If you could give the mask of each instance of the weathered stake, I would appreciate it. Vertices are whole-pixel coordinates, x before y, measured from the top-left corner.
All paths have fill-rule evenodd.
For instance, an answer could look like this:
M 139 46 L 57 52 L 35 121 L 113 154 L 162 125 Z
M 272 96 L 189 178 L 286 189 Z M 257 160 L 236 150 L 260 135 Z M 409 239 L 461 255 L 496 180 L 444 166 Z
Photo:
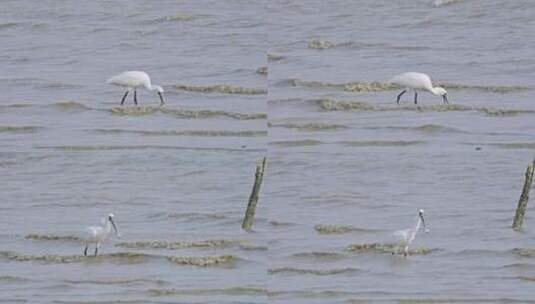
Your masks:
M 246 231 L 250 231 L 253 223 L 260 190 L 263 179 L 264 172 L 266 164 L 266 157 L 264 157 L 261 162 L 257 164 L 255 176 L 255 180 L 252 191 L 250 196 L 245 214 L 245 217 L 242 224 L 242 228 Z
M 522 226 L 525 213 L 527 208 L 527 204 L 529 199 L 529 194 L 531 187 L 533 179 L 535 166 L 535 158 L 528 166 L 525 175 L 525 180 L 522 192 L 519 200 L 514 219 L 512 227 L 515 230 L 520 230 Z

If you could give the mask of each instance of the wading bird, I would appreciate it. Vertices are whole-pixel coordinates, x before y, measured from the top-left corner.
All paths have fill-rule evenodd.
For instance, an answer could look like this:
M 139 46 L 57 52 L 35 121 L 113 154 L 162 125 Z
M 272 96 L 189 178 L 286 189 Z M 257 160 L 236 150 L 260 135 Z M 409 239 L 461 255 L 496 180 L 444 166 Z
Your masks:
M 407 229 L 401 230 L 394 232 L 394 235 L 399 238 L 399 244 L 394 253 L 392 254 L 397 254 L 402 246 L 403 248 L 403 255 L 406 256 L 408 255 L 409 246 L 415 238 L 417 233 L 421 227 L 422 223 L 425 232 L 429 234 L 429 229 L 426 229 L 426 225 L 424 217 L 424 210 L 420 209 L 418 212 L 418 218 L 415 226 L 411 228 Z
M 405 88 L 397 97 L 397 104 L 399 104 L 401 96 L 408 90 L 413 90 L 415 95 L 414 96 L 414 103 L 417 104 L 418 92 L 419 90 L 426 91 L 438 96 L 442 96 L 444 104 L 449 104 L 447 97 L 447 92 L 444 88 L 440 87 L 434 87 L 430 78 L 427 74 L 414 72 L 406 72 L 393 77 L 389 82 L 400 86 Z
M 107 237 L 111 231 L 112 227 L 115 231 L 116 237 L 119 238 L 121 237 L 115 224 L 113 220 L 114 216 L 111 212 L 109 215 L 101 219 L 101 226 L 91 226 L 86 228 L 86 237 L 84 238 L 85 248 L 83 252 L 85 257 L 87 254 L 88 247 L 90 243 L 95 243 L 95 248 L 94 255 L 97 256 L 99 246 Z
M 127 71 L 114 76 L 107 80 L 107 83 L 110 84 L 123 87 L 127 87 L 128 89 L 122 98 L 121 105 L 123 105 L 126 98 L 129 93 L 133 91 L 133 99 L 136 106 L 137 104 L 137 88 L 144 88 L 150 92 L 156 91 L 160 99 L 162 106 L 165 102 L 162 94 L 164 92 L 163 88 L 157 85 L 152 85 L 150 78 L 147 73 L 140 71 Z

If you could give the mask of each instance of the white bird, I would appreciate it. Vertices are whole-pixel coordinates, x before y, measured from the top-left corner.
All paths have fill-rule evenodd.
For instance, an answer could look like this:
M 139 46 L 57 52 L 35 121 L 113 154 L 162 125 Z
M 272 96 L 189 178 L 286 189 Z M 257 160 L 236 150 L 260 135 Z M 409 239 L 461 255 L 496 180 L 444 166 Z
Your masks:
M 127 87 L 128 89 L 122 98 L 121 105 L 123 105 L 126 98 L 129 92 L 133 91 L 134 95 L 133 96 L 134 102 L 137 106 L 137 89 L 142 87 L 149 91 L 156 91 L 160 99 L 161 105 L 165 104 L 162 93 L 164 92 L 163 88 L 157 85 L 152 85 L 150 78 L 146 72 L 140 71 L 126 71 L 114 76 L 107 80 L 107 83 L 118 86 Z
M 413 90 L 415 94 L 414 99 L 414 103 L 417 104 L 418 90 L 422 90 L 427 91 L 433 94 L 438 96 L 442 96 L 444 104 L 448 104 L 449 102 L 447 98 L 447 92 L 444 88 L 440 87 L 433 87 L 431 79 L 427 74 L 415 72 L 406 72 L 393 77 L 389 82 L 395 84 L 399 85 L 405 88 L 397 97 L 397 102 L 399 105 L 401 96 L 408 90 Z
M 408 255 L 409 246 L 415 238 L 417 233 L 421 227 L 422 223 L 423 223 L 424 232 L 429 233 L 429 229 L 426 229 L 426 225 L 424 217 L 424 210 L 420 209 L 418 212 L 418 217 L 416 225 L 412 228 L 401 230 L 394 232 L 394 235 L 399 238 L 399 245 L 396 250 L 393 254 L 397 254 L 401 246 L 403 247 L 403 251 L 404 257 Z
M 90 226 L 85 229 L 86 233 L 86 237 L 84 238 L 85 248 L 83 253 L 85 257 L 87 254 L 88 247 L 90 243 L 95 243 L 95 250 L 94 255 L 97 256 L 98 249 L 100 245 L 107 237 L 111 231 L 112 227 L 113 227 L 115 231 L 116 237 L 120 238 L 121 237 L 115 224 L 113 220 L 114 216 L 111 212 L 109 215 L 101 219 L 101 226 Z

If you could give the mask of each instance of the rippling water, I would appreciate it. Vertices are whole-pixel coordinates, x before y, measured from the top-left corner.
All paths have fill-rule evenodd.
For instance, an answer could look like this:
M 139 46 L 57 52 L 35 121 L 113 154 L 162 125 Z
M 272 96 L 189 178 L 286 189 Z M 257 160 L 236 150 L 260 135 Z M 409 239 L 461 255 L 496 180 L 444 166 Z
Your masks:
M 0 147 L 1 189 L 0 242 L 0 302 L 55 303 L 208 303 L 267 302 L 265 260 L 267 245 L 262 233 L 246 234 L 241 231 L 240 222 L 251 186 L 255 162 L 266 153 L 266 77 L 255 71 L 266 64 L 265 52 L 267 48 L 263 4 L 244 1 L 111 1 L 3 1 L 0 13 Z M 123 90 L 104 83 L 112 75 L 131 68 L 148 71 L 154 83 L 164 86 L 168 105 L 160 108 L 157 95 L 139 91 L 140 107 L 119 106 Z M 112 211 L 123 239 L 111 239 L 104 243 L 97 258 L 82 256 L 81 232 L 85 226 L 99 224 L 99 218 Z M 258 227 L 267 225 L 260 213 Z
M 535 277 L 533 215 L 528 210 L 523 233 L 509 229 L 522 184 L 524 170 L 535 151 L 534 12 L 535 4 L 530 1 L 429 0 L 393 1 L 199 1 L 3 1 L 0 13 L 0 179 L 0 303 L 364 303 L 373 301 L 398 303 L 533 302 Z M 160 107 L 158 97 L 145 91 L 139 92 L 140 107 L 118 106 L 123 91 L 104 82 L 119 71 L 143 69 L 166 90 L 167 105 Z M 385 82 L 394 75 L 411 70 L 426 72 L 448 90 L 451 105 L 441 105 L 441 98 L 423 92 L 416 107 L 407 93 L 399 107 L 394 100 L 400 89 Z M 123 237 L 105 242 L 98 257 L 82 257 L 81 231 L 112 211 Z M 253 234 L 240 231 L 240 224 L 251 187 L 255 162 L 267 153 L 268 165 Z M 391 255 L 395 247 L 392 231 L 413 226 L 418 207 L 425 209 L 430 233 L 418 235 L 407 258 Z
M 366 303 L 370 301 L 401 303 L 529 302 L 534 300 L 535 263 L 532 250 L 535 240 L 530 223 L 534 215 L 527 214 L 525 231 L 517 234 L 510 229 L 526 166 L 534 155 L 535 131 L 534 81 L 535 63 L 531 54 L 535 46 L 532 15 L 535 5 L 528 1 L 423 1 L 337 1 L 335 5 L 319 1 L 280 1 L 270 6 L 270 17 L 269 106 L 268 110 L 270 174 L 266 179 L 265 196 L 269 198 L 270 218 L 282 223 L 271 240 L 268 289 L 272 303 Z M 441 98 L 422 92 L 418 106 L 412 105 L 412 95 L 405 95 L 401 106 L 394 104 L 400 89 L 385 82 L 393 76 L 406 71 L 421 71 L 429 74 L 448 90 L 451 105 L 442 105 Z M 431 233 L 418 235 L 409 258 L 392 256 L 393 231 L 413 226 L 418 208 L 424 208 Z

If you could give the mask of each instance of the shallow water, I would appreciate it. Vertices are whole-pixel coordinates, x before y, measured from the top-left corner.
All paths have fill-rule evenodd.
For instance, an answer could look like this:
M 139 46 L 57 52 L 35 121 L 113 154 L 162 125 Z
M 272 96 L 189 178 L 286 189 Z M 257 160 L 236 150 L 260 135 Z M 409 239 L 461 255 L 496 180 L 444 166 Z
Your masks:
M 270 201 L 269 218 L 286 224 L 279 228 L 271 240 L 268 289 L 271 303 L 366 303 L 370 301 L 400 303 L 452 303 L 531 302 L 534 297 L 535 262 L 527 250 L 534 247 L 533 214 L 527 213 L 524 232 L 516 233 L 509 229 L 522 185 L 525 168 L 534 155 L 535 131 L 534 80 L 535 62 L 530 54 L 535 47 L 532 31 L 527 29 L 535 24 L 528 15 L 535 7 L 530 1 L 421 1 L 339 1 L 333 6 L 321 1 L 279 1 L 270 7 L 270 30 L 271 54 L 278 56 L 269 62 L 269 148 L 270 170 L 264 194 Z M 413 70 L 428 73 L 447 89 L 451 105 L 443 105 L 440 97 L 422 93 L 416 107 L 410 93 L 405 94 L 401 106 L 395 104 L 396 95 L 401 91 L 385 82 L 395 74 Z M 418 208 L 424 208 L 430 233 L 417 235 L 409 259 L 392 255 L 393 231 L 414 226 Z
M 528 209 L 522 233 L 509 229 L 521 189 L 524 171 L 535 150 L 534 58 L 533 2 L 481 0 L 345 1 L 210 1 L 150 2 L 4 1 L 0 13 L 0 170 L 1 197 L 0 212 L 0 302 L 41 303 L 313 303 L 474 303 L 533 302 L 535 277 L 533 213 Z M 123 90 L 105 84 L 106 78 L 130 68 L 146 70 L 166 91 L 167 104 L 160 108 L 157 96 L 144 91 L 139 93 L 140 106 L 118 106 Z M 409 92 L 398 107 L 394 101 L 399 89 L 385 82 L 395 74 L 412 70 L 427 72 L 448 90 L 451 105 L 441 105 L 441 98 L 423 92 L 416 107 Z M 114 212 L 122 238 L 106 240 L 97 257 L 82 257 L 81 232 L 85 226 L 94 225 L 108 212 Z M 253 233 L 242 232 L 240 225 L 257 161 L 267 153 L 268 163 Z M 413 226 L 418 208 L 424 208 L 430 234 L 419 234 L 407 258 L 391 255 L 395 248 L 392 231 Z
M 241 231 L 240 222 L 250 189 L 256 161 L 266 153 L 266 76 L 255 73 L 258 68 L 266 65 L 266 33 L 263 29 L 263 4 L 244 1 L 213 1 L 191 2 L 163 1 L 82 2 L 76 1 L 3 1 L 0 16 L 0 91 L 0 160 L 2 192 L 0 229 L 0 302 L 43 303 L 207 303 L 266 302 L 266 242 L 261 233 L 247 234 Z M 153 82 L 164 86 L 167 105 L 160 107 L 156 95 L 141 90 L 138 95 L 140 107 L 133 107 L 130 95 L 124 108 L 118 105 L 124 90 L 105 84 L 106 79 L 120 71 L 140 68 L 151 74 Z M 100 217 L 114 212 L 122 239 L 111 238 L 103 244 L 97 258 L 82 256 L 82 227 L 98 224 Z

